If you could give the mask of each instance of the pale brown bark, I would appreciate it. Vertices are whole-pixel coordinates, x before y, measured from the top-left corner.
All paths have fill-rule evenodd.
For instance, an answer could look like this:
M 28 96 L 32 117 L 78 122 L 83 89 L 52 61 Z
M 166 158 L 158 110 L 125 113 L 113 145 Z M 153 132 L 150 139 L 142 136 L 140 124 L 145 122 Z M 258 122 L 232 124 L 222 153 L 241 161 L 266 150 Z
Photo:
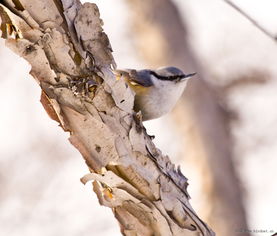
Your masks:
M 0 5 L 1 27 L 2 37 L 6 38 L 6 43 L 8 47 L 28 61 L 31 65 L 31 75 L 36 79 L 42 90 L 41 102 L 51 118 L 57 121 L 65 131 L 70 132 L 70 142 L 79 150 L 86 162 L 91 172 L 82 178 L 83 183 L 93 180 L 93 188 L 99 199 L 100 204 L 110 207 L 120 223 L 122 234 L 127 235 L 201 235 L 206 236 L 214 234 L 204 222 L 199 218 L 190 205 L 187 190 L 187 180 L 177 168 L 155 147 L 142 124 L 140 115 L 133 112 L 134 94 L 123 80 L 116 80 L 111 68 L 115 66 L 108 38 L 103 31 L 98 9 L 96 5 L 87 3 L 83 5 L 77 0 L 45 0 L 41 1 L 33 0 L 21 0 L 17 1 L 7 0 Z
M 175 123 L 179 131 L 182 131 L 186 137 L 186 153 L 189 157 L 191 163 L 202 177 L 202 188 L 208 200 L 205 208 L 201 211 L 206 217 L 206 219 L 213 227 L 218 235 L 230 236 L 235 235 L 237 230 L 242 229 L 247 229 L 246 218 L 242 198 L 241 188 L 237 176 L 233 162 L 232 143 L 229 130 L 228 114 L 219 103 L 218 98 L 211 87 L 204 81 L 205 73 L 198 62 L 189 47 L 189 33 L 184 25 L 176 7 L 170 0 L 155 0 L 147 1 L 134 0 L 127 1 L 131 6 L 134 25 L 135 39 L 142 55 L 145 60 L 150 66 L 155 67 L 167 65 L 174 66 L 178 66 L 188 73 L 197 72 L 199 78 L 193 79 L 189 83 L 181 103 L 175 111 Z

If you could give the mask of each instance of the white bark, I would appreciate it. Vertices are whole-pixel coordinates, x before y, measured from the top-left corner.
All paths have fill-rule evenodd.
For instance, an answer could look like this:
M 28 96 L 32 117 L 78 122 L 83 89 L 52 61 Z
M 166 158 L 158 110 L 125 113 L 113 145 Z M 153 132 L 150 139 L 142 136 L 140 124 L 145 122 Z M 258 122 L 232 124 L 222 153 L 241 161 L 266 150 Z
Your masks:
M 2 37 L 6 38 L 6 43 L 13 51 L 21 56 L 31 64 L 31 75 L 36 79 L 42 90 L 41 102 L 51 118 L 59 122 L 62 128 L 70 133 L 70 141 L 80 152 L 84 158 L 91 172 L 82 178 L 83 182 L 93 181 L 93 188 L 97 195 L 101 204 L 112 208 L 115 215 L 121 226 L 122 234 L 127 235 L 215 235 L 205 223 L 201 221 L 189 204 L 189 197 L 186 190 L 187 180 L 177 168 L 155 147 L 142 124 L 140 115 L 133 112 L 134 94 L 122 80 L 116 80 L 111 70 L 116 66 L 111 53 L 111 47 L 107 36 L 103 31 L 98 9 L 96 5 L 87 3 L 83 5 L 77 0 L 20 0 L 16 1 L 6 0 L 0 6 L 1 25 Z

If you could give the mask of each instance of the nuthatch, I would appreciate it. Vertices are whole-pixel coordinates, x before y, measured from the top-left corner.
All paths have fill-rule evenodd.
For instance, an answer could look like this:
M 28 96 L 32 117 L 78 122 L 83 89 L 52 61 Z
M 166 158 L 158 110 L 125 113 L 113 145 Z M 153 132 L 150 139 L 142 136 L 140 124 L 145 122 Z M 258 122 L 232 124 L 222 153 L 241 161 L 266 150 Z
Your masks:
M 185 74 L 179 69 L 175 67 L 165 67 L 154 70 L 136 70 L 132 69 L 120 70 L 116 70 L 115 73 L 117 78 L 123 78 L 135 93 L 135 97 L 134 110 L 137 112 L 141 111 L 142 115 L 142 120 L 144 121 L 153 119 L 158 118 L 172 110 L 175 105 L 182 94 L 186 86 L 186 84 L 189 78 L 197 73 Z

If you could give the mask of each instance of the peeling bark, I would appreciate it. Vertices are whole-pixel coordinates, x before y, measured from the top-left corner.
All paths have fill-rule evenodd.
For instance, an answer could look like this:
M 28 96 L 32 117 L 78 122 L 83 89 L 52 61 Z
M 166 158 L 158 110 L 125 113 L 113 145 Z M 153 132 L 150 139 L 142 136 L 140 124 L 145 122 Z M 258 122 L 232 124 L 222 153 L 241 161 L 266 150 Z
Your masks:
M 32 0 L 5 0 L 0 5 L 1 27 L 2 37 L 6 39 L 6 45 L 30 63 L 32 68 L 30 74 L 35 78 L 42 90 L 41 101 L 45 109 L 52 119 L 56 120 L 64 130 L 70 133 L 70 142 L 79 150 L 86 162 L 91 172 L 82 178 L 83 183 L 91 181 L 101 204 L 110 207 L 120 223 L 122 234 L 127 235 L 214 235 L 207 225 L 201 221 L 190 205 L 187 190 L 187 180 L 175 165 L 155 147 L 143 126 L 140 115 L 133 112 L 134 94 L 122 79 L 116 79 L 112 69 L 116 67 L 112 54 L 112 50 L 107 36 L 103 31 L 99 11 L 95 4 L 88 3 L 82 4 L 77 0 L 46 0 L 42 1 Z

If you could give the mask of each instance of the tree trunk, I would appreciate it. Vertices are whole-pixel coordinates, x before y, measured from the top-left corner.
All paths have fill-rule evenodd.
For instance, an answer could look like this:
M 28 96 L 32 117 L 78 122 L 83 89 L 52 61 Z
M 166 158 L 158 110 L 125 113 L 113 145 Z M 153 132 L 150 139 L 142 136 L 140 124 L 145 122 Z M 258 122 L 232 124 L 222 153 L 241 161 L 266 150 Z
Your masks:
M 82 178 L 83 183 L 93 180 L 93 188 L 97 195 L 101 204 L 110 207 L 120 223 L 122 234 L 127 235 L 202 235 L 215 235 L 209 228 L 197 215 L 189 204 L 189 196 L 186 190 L 187 180 L 182 174 L 170 161 L 168 157 L 164 155 L 155 147 L 143 126 L 140 115 L 133 112 L 134 94 L 122 79 L 116 80 L 111 68 L 116 66 L 111 53 L 111 47 L 107 36 L 103 31 L 98 9 L 95 4 L 86 3 L 82 5 L 78 0 L 21 0 L 17 1 L 5 0 L 0 6 L 1 25 L 2 37 L 6 38 L 6 43 L 8 47 L 28 61 L 31 65 L 31 75 L 35 78 L 42 90 L 41 102 L 51 118 L 57 121 L 64 130 L 70 133 L 70 142 L 79 150 L 86 162 L 91 172 Z

